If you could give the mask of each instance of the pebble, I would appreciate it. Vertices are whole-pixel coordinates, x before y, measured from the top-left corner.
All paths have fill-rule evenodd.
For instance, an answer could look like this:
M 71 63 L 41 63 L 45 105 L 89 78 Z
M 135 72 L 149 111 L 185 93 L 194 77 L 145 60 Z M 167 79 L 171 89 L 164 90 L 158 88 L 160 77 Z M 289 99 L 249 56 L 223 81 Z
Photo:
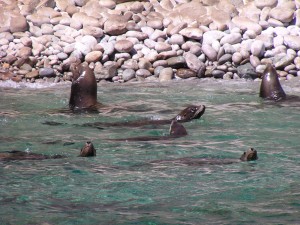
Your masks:
M 172 80 L 173 76 L 174 76 L 173 71 L 174 70 L 170 67 L 165 67 L 167 68 L 164 68 L 160 71 L 159 76 L 159 81 L 164 82 L 164 81 L 168 81 Z

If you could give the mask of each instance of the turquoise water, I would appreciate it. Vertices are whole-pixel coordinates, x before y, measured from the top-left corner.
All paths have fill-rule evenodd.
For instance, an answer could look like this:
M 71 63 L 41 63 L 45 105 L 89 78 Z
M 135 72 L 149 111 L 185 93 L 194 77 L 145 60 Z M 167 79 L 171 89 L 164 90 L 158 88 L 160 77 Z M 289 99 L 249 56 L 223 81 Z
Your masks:
M 98 86 L 98 100 L 108 106 L 101 114 L 69 114 L 61 111 L 67 107 L 70 88 L 69 84 L 47 87 L 39 85 L 18 86 L 8 82 L 0 84 L 0 152 L 11 150 L 19 150 L 50 155 L 61 154 L 68 158 L 58 159 L 0 162 L 0 224 L 63 224 L 204 224 L 300 224 L 300 143 L 299 138 L 300 116 L 300 102 L 289 102 L 278 104 L 267 103 L 258 98 L 259 82 L 247 81 L 234 82 L 201 80 L 188 82 L 126 84 L 120 85 L 109 84 Z M 169 119 L 189 104 L 204 104 L 207 108 L 201 119 L 184 123 L 189 135 L 179 139 L 144 142 L 115 142 L 106 139 L 151 135 L 159 136 L 168 135 L 168 125 L 135 128 L 109 127 L 98 129 L 73 125 L 91 122 L 112 122 L 132 120 L 144 118 L 161 119 Z M 259 161 L 225 165 L 191 166 L 166 163 L 148 164 L 152 160 L 176 159 L 184 157 L 232 159 L 238 158 L 248 147 L 253 147 L 258 151 Z M 97 151 L 97 156 L 93 158 L 83 158 L 77 157 L 82 146 L 88 140 L 92 141 Z M 300 96 L 300 83 L 298 79 L 291 82 L 285 82 L 283 86 L 287 93 Z M 60 126 L 50 126 L 42 123 L 46 121 L 64 122 L 68 123 Z

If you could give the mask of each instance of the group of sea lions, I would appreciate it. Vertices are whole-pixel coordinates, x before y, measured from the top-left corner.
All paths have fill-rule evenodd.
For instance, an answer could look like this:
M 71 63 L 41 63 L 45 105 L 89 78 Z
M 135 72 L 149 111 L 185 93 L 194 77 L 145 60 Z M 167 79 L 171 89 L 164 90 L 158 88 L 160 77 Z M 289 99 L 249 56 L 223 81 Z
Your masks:
M 93 71 L 85 64 L 73 64 L 70 68 L 73 74 L 73 78 L 71 88 L 71 92 L 69 100 L 69 109 L 73 111 L 98 111 L 103 105 L 97 101 L 97 83 Z M 170 124 L 169 136 L 159 137 L 142 137 L 119 139 L 112 139 L 118 141 L 143 141 L 167 139 L 182 137 L 188 134 L 185 128 L 181 123 L 190 121 L 194 119 L 199 119 L 205 112 L 205 105 L 193 105 L 186 108 L 173 118 L 168 120 L 158 120 L 138 121 L 122 123 L 111 123 L 107 124 L 101 123 L 87 123 L 82 125 L 85 126 L 100 128 L 103 126 L 126 126 L 130 127 L 139 126 L 150 124 L 161 125 L 166 124 Z M 280 84 L 277 72 L 271 64 L 268 64 L 262 75 L 262 80 L 260 88 L 259 96 L 264 99 L 278 101 L 285 99 L 286 95 Z M 18 151 L 0 152 L 0 160 L 23 160 L 36 159 L 40 160 L 45 159 L 63 158 L 64 156 L 60 155 L 48 156 L 40 154 Z M 213 159 L 209 159 L 182 158 L 171 161 L 187 165 L 220 164 L 226 164 L 236 162 L 236 160 L 224 160 L 220 161 Z M 82 157 L 89 157 L 96 156 L 96 150 L 91 142 L 87 142 L 81 150 L 79 156 Z M 249 161 L 258 160 L 257 151 L 252 148 L 243 153 L 239 161 Z M 57 125 L 59 123 L 45 122 L 45 124 L 52 125 Z M 170 160 L 165 160 L 161 161 L 153 161 L 153 163 L 163 162 L 167 162 Z

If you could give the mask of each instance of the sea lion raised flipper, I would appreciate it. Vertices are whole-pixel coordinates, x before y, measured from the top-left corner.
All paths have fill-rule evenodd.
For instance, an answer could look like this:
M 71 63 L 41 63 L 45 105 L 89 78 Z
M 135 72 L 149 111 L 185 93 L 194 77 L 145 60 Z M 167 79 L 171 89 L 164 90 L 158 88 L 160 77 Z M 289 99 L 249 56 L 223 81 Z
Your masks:
M 261 83 L 259 96 L 265 99 L 278 101 L 286 98 L 286 95 L 280 83 L 278 76 L 278 74 L 275 69 L 271 64 L 267 64 L 267 66 L 262 75 L 262 79 Z
M 89 140 L 88 142 L 86 142 L 84 146 L 82 148 L 80 152 L 80 155 L 78 156 L 83 157 L 91 157 L 96 156 L 96 151 L 93 145 Z

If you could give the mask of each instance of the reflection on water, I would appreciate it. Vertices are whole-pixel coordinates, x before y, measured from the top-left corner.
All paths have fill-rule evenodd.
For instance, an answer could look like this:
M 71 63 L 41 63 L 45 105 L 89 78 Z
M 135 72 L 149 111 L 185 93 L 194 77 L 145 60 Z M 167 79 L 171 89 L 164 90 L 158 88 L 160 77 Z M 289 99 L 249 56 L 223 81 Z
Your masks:
M 0 84 L 0 152 L 19 150 L 50 155 L 60 154 L 68 157 L 61 159 L 13 161 L 9 162 L 0 161 L 0 224 L 195 224 L 297 224 L 299 215 L 300 154 L 299 131 L 300 124 L 299 101 L 295 101 L 272 104 L 263 102 L 258 96 L 259 83 L 250 81 L 234 82 L 201 80 L 196 82 L 108 85 L 98 87 L 98 100 L 108 106 L 108 110 L 99 114 L 70 114 L 62 111 L 67 108 L 70 84 L 47 87 L 30 85 L 26 87 L 7 82 Z M 183 124 L 188 132 L 188 136 L 172 140 L 141 142 L 125 142 L 109 141 L 108 139 L 142 136 L 162 136 L 168 134 L 169 125 L 133 127 L 106 127 L 99 129 L 77 125 L 96 122 L 125 122 L 144 118 L 153 119 L 170 119 L 189 104 L 206 104 L 206 111 L 202 118 Z M 258 150 L 259 160 L 254 162 L 244 162 L 225 165 L 214 165 L 192 166 L 182 164 L 168 163 L 149 165 L 150 161 L 175 159 L 189 157 L 220 160 L 227 159 L 238 159 L 250 146 Z M 83 158 L 77 157 L 82 146 L 88 140 L 93 142 L 98 154 L 93 158 Z M 299 80 L 292 83 L 287 82 L 282 85 L 287 93 L 300 96 Z M 56 126 L 42 124 L 46 121 L 52 121 L 63 124 Z

